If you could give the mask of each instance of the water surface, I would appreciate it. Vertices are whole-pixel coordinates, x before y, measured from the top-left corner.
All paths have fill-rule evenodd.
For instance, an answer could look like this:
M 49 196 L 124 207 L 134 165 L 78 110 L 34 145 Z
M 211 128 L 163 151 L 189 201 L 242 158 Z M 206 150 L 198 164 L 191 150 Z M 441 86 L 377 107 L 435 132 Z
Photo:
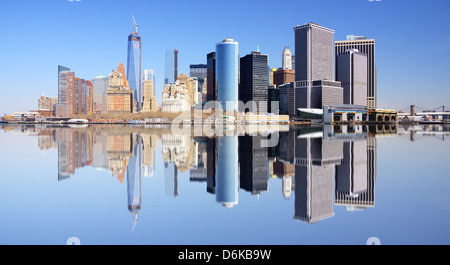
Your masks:
M 34 125 L 2 125 L 0 132 L 1 160 L 0 189 L 0 244 L 65 244 L 70 237 L 77 237 L 82 244 L 242 244 L 365 244 L 370 237 L 377 237 L 382 244 L 450 244 L 450 230 L 446 228 L 450 222 L 450 128 L 446 126 L 411 126 L 393 125 L 386 126 L 284 127 L 273 132 L 276 145 L 268 147 L 262 143 L 268 138 L 264 135 L 243 133 L 219 137 L 193 136 L 189 133 L 175 133 L 169 128 L 155 128 L 148 126 L 91 126 L 81 127 Z

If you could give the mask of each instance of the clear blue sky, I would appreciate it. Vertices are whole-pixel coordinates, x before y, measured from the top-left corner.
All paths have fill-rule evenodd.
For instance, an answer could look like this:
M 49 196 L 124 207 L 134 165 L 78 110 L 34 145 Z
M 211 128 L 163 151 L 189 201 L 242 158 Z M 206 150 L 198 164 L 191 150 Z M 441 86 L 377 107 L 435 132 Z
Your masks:
M 240 58 L 259 47 L 261 52 L 269 55 L 270 67 L 281 67 L 281 52 L 286 45 L 294 52 L 294 26 L 312 22 L 335 30 L 334 40 L 344 40 L 348 34 L 361 35 L 376 39 L 376 61 L 378 69 L 378 89 L 379 107 L 399 108 L 412 104 L 425 107 L 450 106 L 450 83 L 448 79 L 450 72 L 450 0 L 423 1 L 411 0 L 382 0 L 378 2 L 366 0 L 279 0 L 275 1 L 197 0 L 156 1 L 88 0 L 75 1 L 61 0 L 20 1 L 0 0 L 0 85 L 2 93 L 0 100 L 0 115 L 15 111 L 37 109 L 37 100 L 44 92 L 46 96 L 57 97 L 57 65 L 60 64 L 71 68 L 79 78 L 91 79 L 98 75 L 107 75 L 121 63 L 126 64 L 127 37 L 132 30 L 131 12 L 139 23 L 139 32 L 142 37 L 142 69 L 154 69 L 156 77 L 156 97 L 160 105 L 164 71 L 164 49 L 176 47 L 179 51 L 179 72 L 189 74 L 189 64 L 206 63 L 206 54 L 215 50 L 215 44 L 229 36 L 239 42 Z

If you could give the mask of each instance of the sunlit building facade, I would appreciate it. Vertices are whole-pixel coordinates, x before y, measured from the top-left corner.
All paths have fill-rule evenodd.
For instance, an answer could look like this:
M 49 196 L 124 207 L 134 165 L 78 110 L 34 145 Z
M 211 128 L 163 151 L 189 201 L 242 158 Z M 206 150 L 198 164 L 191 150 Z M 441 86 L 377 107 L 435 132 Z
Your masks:
M 114 70 L 109 76 L 109 88 L 107 92 L 107 112 L 110 114 L 124 114 L 133 112 L 133 90 L 126 88 L 128 87 L 123 87 L 123 78 L 122 74 Z

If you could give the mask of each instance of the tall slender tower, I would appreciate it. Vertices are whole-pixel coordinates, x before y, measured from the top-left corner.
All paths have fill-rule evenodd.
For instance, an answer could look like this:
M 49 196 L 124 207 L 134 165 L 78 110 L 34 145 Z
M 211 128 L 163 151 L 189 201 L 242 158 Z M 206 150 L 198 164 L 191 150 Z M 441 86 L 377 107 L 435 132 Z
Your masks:
M 174 49 L 174 79 L 176 82 L 178 75 L 178 50 L 176 49 Z
M 134 94 L 134 100 L 133 104 L 134 106 L 134 110 L 138 112 L 142 106 L 142 95 L 141 72 L 141 37 L 138 33 L 138 24 L 135 22 L 133 14 L 132 16 L 133 20 L 133 26 L 134 30 L 128 37 L 128 42 L 127 65 L 127 79 L 129 83 L 129 88 L 133 90 Z
M 216 45 L 216 68 L 217 94 L 218 101 L 222 104 L 224 111 L 237 111 L 238 109 L 238 43 L 232 39 L 228 38 L 221 42 Z

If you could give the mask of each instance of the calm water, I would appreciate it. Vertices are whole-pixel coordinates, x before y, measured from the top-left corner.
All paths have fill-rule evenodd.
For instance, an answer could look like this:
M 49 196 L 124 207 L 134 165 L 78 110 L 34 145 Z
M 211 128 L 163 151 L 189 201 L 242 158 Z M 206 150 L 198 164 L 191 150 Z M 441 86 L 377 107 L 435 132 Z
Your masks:
M 1 161 L 0 190 L 0 244 L 65 244 L 70 237 L 78 238 L 81 244 L 348 244 L 365 244 L 370 237 L 377 237 L 382 244 L 450 244 L 450 126 L 427 126 L 285 127 L 275 130 L 269 138 L 277 141 L 267 145 L 267 137 L 260 134 L 214 137 L 192 136 L 188 133 L 174 133 L 168 128 L 153 128 L 142 126 L 103 126 L 75 127 L 3 125 L 0 131 Z

